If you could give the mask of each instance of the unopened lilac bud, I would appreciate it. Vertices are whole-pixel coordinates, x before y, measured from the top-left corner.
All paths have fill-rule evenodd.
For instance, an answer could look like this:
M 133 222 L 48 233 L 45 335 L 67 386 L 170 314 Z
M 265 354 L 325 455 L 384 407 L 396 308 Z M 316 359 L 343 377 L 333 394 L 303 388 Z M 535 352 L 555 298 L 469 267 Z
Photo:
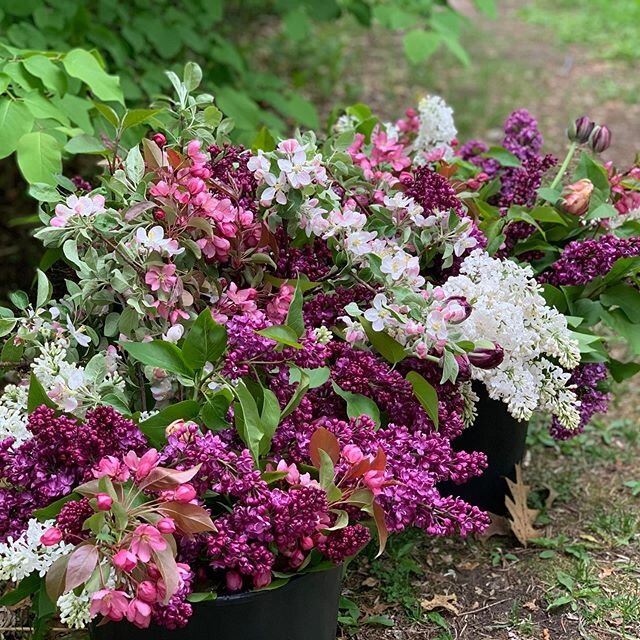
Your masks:
M 575 120 L 570 126 L 567 132 L 569 139 L 580 144 L 584 144 L 588 142 L 590 136 L 596 124 L 587 117 L 589 116 L 582 116 Z
M 604 125 L 596 125 L 594 128 L 589 137 L 589 145 L 594 152 L 600 153 L 608 149 L 611 143 L 611 131 Z
M 469 359 L 466 355 L 454 355 L 455 359 L 458 365 L 458 371 L 457 380 L 462 381 L 468 381 L 471 377 L 471 371 Z
M 468 354 L 469 361 L 474 366 L 483 369 L 491 369 L 500 365 L 504 359 L 504 352 L 502 348 L 499 344 L 495 343 L 493 348 L 479 348 Z

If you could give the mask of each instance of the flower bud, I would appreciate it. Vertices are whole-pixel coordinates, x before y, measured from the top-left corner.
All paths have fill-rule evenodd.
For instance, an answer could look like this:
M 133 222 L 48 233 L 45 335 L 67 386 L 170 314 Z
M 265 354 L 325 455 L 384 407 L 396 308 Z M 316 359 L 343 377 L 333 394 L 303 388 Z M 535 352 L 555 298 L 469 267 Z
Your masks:
M 158 221 L 162 221 L 165 220 L 166 216 L 165 212 L 160 208 L 156 208 L 153 213 L 154 220 Z
M 583 215 L 589 209 L 590 198 L 594 188 L 593 184 L 590 180 L 585 178 L 578 181 L 570 185 L 565 188 L 561 202 L 563 210 L 570 214 L 577 216 Z
M 173 534 L 176 530 L 176 526 L 174 520 L 171 518 L 166 517 L 159 520 L 156 524 L 156 528 L 163 534 Z
M 504 359 L 504 352 L 502 348 L 499 344 L 495 343 L 493 348 L 479 348 L 468 354 L 468 359 L 472 365 L 482 369 L 491 369 L 500 365 Z
M 155 584 L 148 580 L 140 582 L 137 589 L 137 597 L 141 600 L 148 603 L 155 603 L 158 599 L 158 591 Z
M 41 544 L 45 546 L 53 546 L 59 543 L 62 539 L 63 535 L 60 529 L 53 527 L 46 530 L 40 539 Z
M 189 484 L 184 484 L 175 489 L 174 499 L 179 502 L 188 503 L 195 499 L 197 494 L 193 486 Z
M 166 145 L 167 141 L 165 135 L 159 132 L 157 132 L 151 136 L 151 138 L 158 146 L 162 147 Z
M 471 377 L 471 371 L 469 359 L 466 355 L 454 355 L 455 359 L 458 365 L 458 372 L 457 379 L 461 381 L 468 381 Z
M 584 144 L 588 142 L 590 136 L 596 124 L 587 117 L 589 116 L 582 116 L 575 120 L 570 126 L 567 132 L 569 139 L 580 144 Z
M 103 511 L 108 511 L 112 508 L 113 500 L 108 494 L 104 493 L 100 493 L 96 495 L 96 502 L 98 510 Z
M 611 133 L 609 128 L 604 125 L 595 126 L 589 137 L 589 145 L 592 150 L 597 153 L 600 153 L 608 149 L 611 143 Z
M 347 444 L 342 450 L 342 455 L 346 460 L 352 464 L 355 464 L 359 462 L 363 459 L 364 455 L 360 448 L 358 446 L 351 444 Z
M 232 570 L 226 572 L 225 578 L 226 582 L 226 586 L 229 591 L 238 591 L 242 589 L 243 583 L 243 577 L 237 572 Z

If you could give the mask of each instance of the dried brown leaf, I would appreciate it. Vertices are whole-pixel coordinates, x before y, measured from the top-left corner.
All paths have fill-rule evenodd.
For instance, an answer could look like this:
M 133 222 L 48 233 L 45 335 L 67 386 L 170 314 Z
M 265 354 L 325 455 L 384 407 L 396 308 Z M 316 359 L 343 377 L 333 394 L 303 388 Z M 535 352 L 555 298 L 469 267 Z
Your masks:
M 512 531 L 520 543 L 526 547 L 529 541 L 534 538 L 540 537 L 541 532 L 533 526 L 536 519 L 539 513 L 539 510 L 528 508 L 527 501 L 529 490 L 529 486 L 524 483 L 522 476 L 522 470 L 520 465 L 516 465 L 516 478 L 515 482 L 507 478 L 508 485 L 512 498 L 508 497 L 505 498 L 505 503 L 511 517 L 510 524 Z
M 428 600 L 426 599 L 421 601 L 421 607 L 426 611 L 433 611 L 437 609 L 444 609 L 455 615 L 459 615 L 459 610 L 457 606 L 457 596 L 454 594 L 436 594 L 434 597 Z

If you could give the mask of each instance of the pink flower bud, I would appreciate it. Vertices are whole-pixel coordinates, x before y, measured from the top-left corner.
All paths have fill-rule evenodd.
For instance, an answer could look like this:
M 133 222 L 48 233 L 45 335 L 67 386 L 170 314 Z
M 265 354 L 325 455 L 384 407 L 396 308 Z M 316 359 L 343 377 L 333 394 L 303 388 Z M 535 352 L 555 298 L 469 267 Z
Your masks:
M 53 546 L 59 543 L 62 539 L 63 535 L 61 531 L 57 527 L 53 527 L 46 530 L 40 539 L 41 544 L 45 546 Z
M 165 135 L 159 132 L 157 132 L 151 136 L 151 138 L 159 147 L 163 147 L 166 145 L 167 141 Z
M 140 582 L 137 589 L 137 597 L 141 600 L 145 602 L 151 603 L 155 603 L 158 599 L 158 591 L 155 584 L 148 580 Z
M 350 444 L 345 446 L 342 450 L 342 455 L 346 460 L 352 464 L 355 464 L 361 461 L 364 457 L 363 453 L 359 447 L 355 445 Z
M 162 209 L 158 208 L 156 208 L 153 213 L 153 216 L 156 221 L 161 221 L 165 220 L 166 216 L 166 214 Z
M 372 490 L 375 496 L 379 493 L 385 481 L 385 475 L 384 471 L 375 470 L 365 473 L 363 480 L 365 485 Z
M 271 583 L 272 579 L 271 573 L 269 570 L 264 572 L 260 573 L 253 576 L 253 584 L 254 588 L 259 589 L 265 587 Z
M 305 556 L 301 550 L 297 549 L 298 550 L 294 551 L 290 558 L 289 563 L 292 568 L 296 569 L 301 566 L 304 561 Z
M 582 116 L 575 120 L 569 127 L 567 134 L 569 140 L 582 144 L 588 142 L 590 136 L 596 124 L 587 117 L 589 116 Z
M 563 193 L 562 206 L 564 211 L 572 215 L 581 216 L 588 210 L 591 196 L 595 185 L 588 179 L 584 178 L 566 187 Z
M 131 552 L 124 549 L 120 549 L 112 558 L 112 562 L 114 566 L 118 569 L 127 573 L 129 573 L 136 567 L 137 563 L 137 559 L 135 555 Z
M 229 591 L 238 591 L 242 589 L 243 583 L 243 579 L 241 575 L 235 571 L 227 571 L 225 578 L 226 582 L 226 586 Z
M 179 502 L 183 502 L 186 503 L 190 502 L 196 498 L 197 494 L 193 486 L 189 484 L 183 484 L 176 489 L 174 495 L 174 499 Z
M 174 520 L 171 518 L 165 517 L 167 518 L 163 518 L 156 523 L 156 528 L 163 534 L 173 534 L 176 530 L 176 526 Z
M 315 544 L 313 538 L 306 536 L 301 539 L 300 544 L 301 548 L 306 551 L 308 551 L 314 548 Z
M 103 511 L 108 511 L 112 508 L 113 500 L 108 494 L 104 493 L 100 493 L 96 495 L 96 501 L 98 510 Z

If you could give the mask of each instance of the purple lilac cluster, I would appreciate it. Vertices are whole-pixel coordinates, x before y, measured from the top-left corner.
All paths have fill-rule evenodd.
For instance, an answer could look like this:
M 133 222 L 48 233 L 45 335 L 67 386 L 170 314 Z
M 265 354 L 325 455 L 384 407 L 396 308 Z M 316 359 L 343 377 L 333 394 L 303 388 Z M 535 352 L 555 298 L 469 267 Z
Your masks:
M 216 182 L 232 187 L 237 196 L 236 200 L 241 208 L 257 212 L 256 192 L 257 184 L 254 175 L 247 167 L 247 162 L 251 156 L 242 145 L 234 146 L 226 143 L 222 146 L 212 145 L 207 149 L 212 159 L 208 166 L 211 171 L 211 184 L 216 192 Z M 228 197 L 227 190 L 217 189 L 219 197 Z
M 556 286 L 567 285 L 582 285 L 586 284 L 595 278 L 607 274 L 619 258 L 640 256 L 640 237 L 620 238 L 610 235 L 605 235 L 598 238 L 573 241 L 566 246 L 558 260 L 545 273 L 541 274 L 539 280 Z
M 316 238 L 300 247 L 291 246 L 290 241 L 284 228 L 280 228 L 276 233 L 276 239 L 279 251 L 277 261 L 277 270 L 275 275 L 284 279 L 295 279 L 305 275 L 310 281 L 317 281 L 327 277 L 334 267 L 334 262 L 332 254 L 325 240 Z
M 369 542 L 371 538 L 371 534 L 369 529 L 363 525 L 356 523 L 339 530 L 331 532 L 320 541 L 317 548 L 330 560 L 337 564 L 341 562 L 343 558 L 353 556 Z
M 302 367 L 313 368 L 322 366 L 327 355 L 327 347 L 317 342 L 311 330 L 300 341 L 304 349 L 295 349 L 289 346 L 280 352 L 274 351 L 274 341 L 255 332 L 268 327 L 273 324 L 267 319 L 263 312 L 259 311 L 251 314 L 237 315 L 230 319 L 226 325 L 228 340 L 228 351 L 222 374 L 226 377 L 233 379 L 250 374 L 252 361 L 268 362 L 278 365 L 279 363 L 292 362 Z
M 305 302 L 303 308 L 305 323 L 308 326 L 318 327 L 323 326 L 330 327 L 334 325 L 339 317 L 345 315 L 344 307 L 352 302 L 361 303 L 368 303 L 373 299 L 374 295 L 370 288 L 362 285 L 358 285 L 350 288 L 338 287 L 331 293 L 320 293 Z
M 608 376 L 607 366 L 602 363 L 588 363 L 579 365 L 573 372 L 568 384 L 575 385 L 575 391 L 580 402 L 580 412 L 581 416 L 579 428 L 575 430 L 569 430 L 565 428 L 554 418 L 550 427 L 550 433 L 556 440 L 566 440 L 582 432 L 595 414 L 606 413 L 611 394 L 599 388 Z
M 65 504 L 56 518 L 56 527 L 62 532 L 64 541 L 71 544 L 76 544 L 87 537 L 87 532 L 83 530 L 84 522 L 95 513 L 88 498 L 82 498 L 80 501 L 73 500 Z
M 155 603 L 152 608 L 152 619 L 155 624 L 166 628 L 172 630 L 183 628 L 188 624 L 193 612 L 192 605 L 187 601 L 187 597 L 191 594 L 194 575 L 187 565 L 180 564 L 179 567 L 180 572 L 181 586 L 169 600 L 168 604 L 163 604 Z
M 461 201 L 457 197 L 453 188 L 447 179 L 426 166 L 422 166 L 416 170 L 412 182 L 406 191 L 406 195 L 412 197 L 429 214 L 436 212 L 452 210 L 461 216 L 464 212 Z
M 100 459 L 108 455 L 120 455 L 132 450 L 140 453 L 146 446 L 146 440 L 135 424 L 124 418 L 111 407 L 101 406 L 87 412 L 84 422 L 65 415 L 57 416 L 54 410 L 43 405 L 31 413 L 27 425 L 33 437 L 14 448 L 14 439 L 9 438 L 0 443 L 0 478 L 12 487 L 9 491 L 18 496 L 14 503 L 6 492 L 2 497 L 16 520 L 3 523 L 4 527 L 0 531 L 0 539 L 22 531 L 33 509 L 45 506 L 54 500 L 69 494 L 75 486 L 92 478 L 91 470 Z

